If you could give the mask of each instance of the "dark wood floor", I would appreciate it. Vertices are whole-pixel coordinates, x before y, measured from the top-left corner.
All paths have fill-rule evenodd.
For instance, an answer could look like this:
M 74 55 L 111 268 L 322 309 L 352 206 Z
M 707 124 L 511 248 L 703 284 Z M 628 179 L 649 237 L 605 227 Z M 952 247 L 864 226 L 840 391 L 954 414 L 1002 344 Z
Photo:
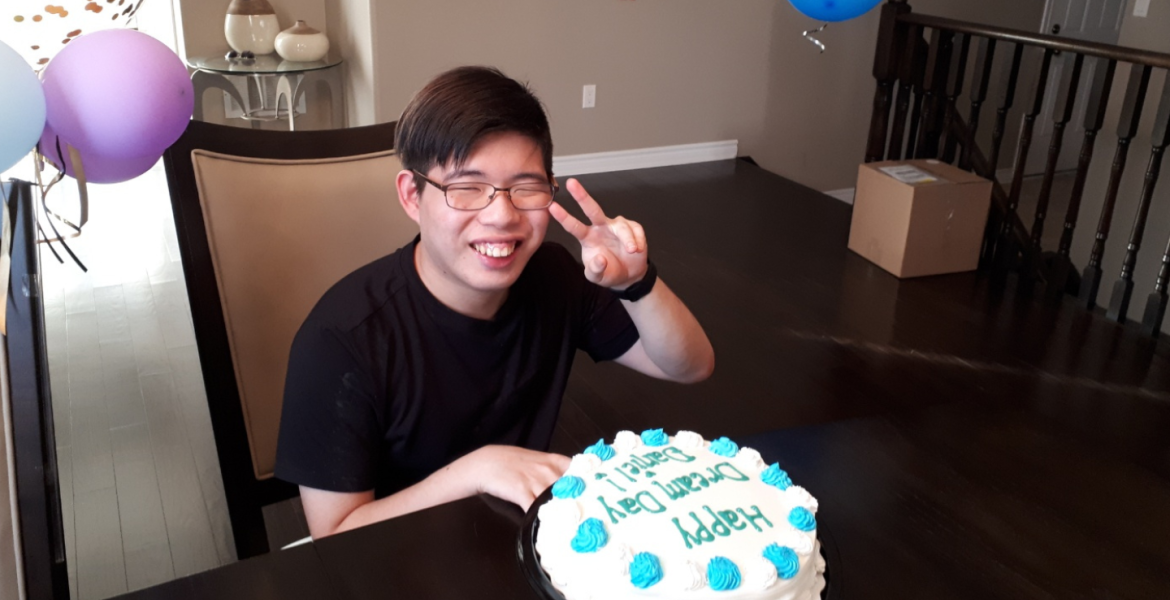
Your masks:
M 611 216 L 620 213 L 644 224 L 661 277 L 687 302 L 708 331 L 718 354 L 715 376 L 691 387 L 653 380 L 612 364 L 594 364 L 584 355 L 576 362 L 552 449 L 570 454 L 619 430 L 657 427 L 700 430 L 705 436 L 744 436 L 778 429 L 881 414 L 902 413 L 945 403 L 998 403 L 1038 413 L 1060 429 L 1081 431 L 1167 480 L 1170 474 L 1170 361 L 1166 347 L 1069 304 L 1051 306 L 1019 296 L 974 273 L 900 281 L 845 249 L 851 207 L 740 160 L 582 176 L 581 180 Z M 94 408 L 81 401 L 89 396 L 63 392 L 58 408 L 97 409 L 97 420 L 82 414 L 58 413 L 59 451 L 64 453 L 62 489 L 69 493 L 67 524 L 76 530 L 70 560 L 78 597 L 98 598 L 231 561 L 221 490 L 205 456 L 215 457 L 205 416 L 189 412 L 194 403 L 160 404 L 167 412 L 152 411 L 150 388 L 149 379 L 169 370 L 176 384 L 186 367 L 144 369 L 131 360 L 124 377 L 106 363 L 105 342 L 131 344 L 130 358 L 148 360 L 190 349 L 188 337 L 168 335 L 170 322 L 189 324 L 182 295 L 174 293 L 175 272 L 144 268 L 130 274 L 146 281 L 153 300 L 142 308 L 177 308 L 128 316 L 128 328 L 102 310 L 120 303 L 113 287 L 122 289 L 122 304 L 132 309 L 135 287 L 103 275 L 103 266 L 137 264 L 128 260 L 95 260 L 90 269 L 100 279 L 74 289 L 62 285 L 48 304 L 61 323 L 50 327 L 58 349 L 53 394 L 78 384 L 111 389 Z M 132 396 L 145 416 L 124 429 L 115 428 L 116 399 Z M 104 511 L 84 510 L 90 463 L 100 464 L 104 479 L 88 488 L 106 501 Z M 126 536 L 147 516 L 159 546 L 137 545 Z M 75 347 L 65 330 L 95 331 L 98 350 Z M 139 496 L 122 485 L 141 479 L 154 488 Z M 573 249 L 576 244 L 553 224 L 549 236 Z M 161 555 L 171 568 L 148 569 Z M 71 358 L 92 360 L 100 353 L 100 364 L 76 364 Z M 169 491 L 173 481 L 199 482 Z M 152 414 L 175 416 L 156 424 Z M 172 438 L 190 442 L 175 451 Z M 130 382 L 126 395 L 115 384 Z M 92 385 L 77 377 L 94 374 Z
M 569 454 L 616 430 L 654 427 L 695 429 L 708 436 L 745 435 L 782 428 L 909 410 L 947 402 L 1002 403 L 1021 406 L 1101 440 L 1164 475 L 1170 474 L 1170 366 L 1164 345 L 1144 339 L 1133 328 L 1120 327 L 1068 303 L 1052 305 L 1017 295 L 1010 280 L 1004 287 L 977 272 L 900 281 L 846 249 L 851 207 L 741 161 L 715 163 L 585 176 L 580 179 L 609 214 L 622 214 L 643 224 L 662 278 L 687 302 L 707 330 L 716 349 L 716 374 L 704 384 L 685 386 L 652 380 L 611 364 L 578 360 L 564 404 L 555 449 Z M 694 207 L 710 202 L 720 207 L 716 221 Z M 658 228 L 673 231 L 668 240 L 654 237 Z M 565 240 L 562 232 L 550 231 L 552 239 Z

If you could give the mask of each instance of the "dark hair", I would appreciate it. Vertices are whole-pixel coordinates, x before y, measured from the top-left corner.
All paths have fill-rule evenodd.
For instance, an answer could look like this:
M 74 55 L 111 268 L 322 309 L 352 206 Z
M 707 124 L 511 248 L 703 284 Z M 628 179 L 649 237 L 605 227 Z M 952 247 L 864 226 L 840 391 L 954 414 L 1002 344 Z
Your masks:
M 506 76 L 494 67 L 466 66 L 449 70 L 433 79 L 414 96 L 401 115 L 397 126 L 395 146 L 403 167 L 425 173 L 437 165 L 443 165 L 453 160 L 455 165 L 462 165 L 468 158 L 475 143 L 485 136 L 496 132 L 515 132 L 531 138 L 541 148 L 545 171 L 552 178 L 552 143 L 549 125 L 543 106 L 528 87 Z

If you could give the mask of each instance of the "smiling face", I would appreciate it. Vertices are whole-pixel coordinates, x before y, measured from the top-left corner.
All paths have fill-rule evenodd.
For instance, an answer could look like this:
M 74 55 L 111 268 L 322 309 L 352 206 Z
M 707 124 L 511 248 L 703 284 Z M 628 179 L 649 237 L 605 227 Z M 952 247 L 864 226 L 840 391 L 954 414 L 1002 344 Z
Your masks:
M 414 175 L 406 169 L 398 174 L 397 183 L 400 200 L 408 215 L 420 225 L 421 239 L 414 258 L 421 279 L 431 293 L 444 304 L 462 314 L 483 319 L 491 318 L 506 299 L 508 291 L 544 239 L 549 217 L 548 210 L 516 210 L 505 193 L 498 193 L 486 208 L 476 211 L 455 210 L 447 205 L 442 191 L 430 184 L 416 189 Z M 464 164 L 457 166 L 451 161 L 427 171 L 426 177 L 445 185 L 460 182 L 485 182 L 502 189 L 528 182 L 547 182 L 543 153 L 531 138 L 512 132 L 501 132 L 488 135 L 476 142 Z

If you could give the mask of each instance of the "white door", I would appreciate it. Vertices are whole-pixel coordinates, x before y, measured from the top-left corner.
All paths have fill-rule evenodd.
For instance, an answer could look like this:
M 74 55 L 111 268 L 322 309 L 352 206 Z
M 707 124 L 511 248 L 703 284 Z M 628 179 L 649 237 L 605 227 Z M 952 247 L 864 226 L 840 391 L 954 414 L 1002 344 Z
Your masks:
M 1110 44 L 1117 44 L 1127 0 L 1048 0 L 1040 32 L 1081 40 Z M 1066 65 L 1064 54 L 1053 57 L 1043 110 L 1037 118 L 1027 163 L 1026 174 L 1042 174 L 1046 166 L 1054 129 L 1053 118 L 1061 77 Z M 1064 139 L 1057 170 L 1076 170 L 1084 132 L 1084 118 L 1090 84 L 1094 75 L 1094 59 L 1086 57 L 1082 71 L 1072 119 L 1065 128 Z M 1021 85 L 1030 84 L 1021 80 Z

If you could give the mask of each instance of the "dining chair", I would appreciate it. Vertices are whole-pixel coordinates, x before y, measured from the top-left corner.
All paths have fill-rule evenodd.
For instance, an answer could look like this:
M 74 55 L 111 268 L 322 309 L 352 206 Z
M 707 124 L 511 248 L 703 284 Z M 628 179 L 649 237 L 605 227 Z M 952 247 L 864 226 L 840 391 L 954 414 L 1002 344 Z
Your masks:
M 418 230 L 396 202 L 395 177 L 401 167 L 393 149 L 395 123 L 339 130 L 291 132 L 253 130 L 192 121 L 181 138 L 163 155 L 191 312 L 237 556 L 242 559 L 264 553 L 293 540 L 273 537 L 271 505 L 297 497 L 297 487 L 273 477 L 284 382 L 291 343 L 302 322 L 325 291 L 345 275 L 409 242 Z

